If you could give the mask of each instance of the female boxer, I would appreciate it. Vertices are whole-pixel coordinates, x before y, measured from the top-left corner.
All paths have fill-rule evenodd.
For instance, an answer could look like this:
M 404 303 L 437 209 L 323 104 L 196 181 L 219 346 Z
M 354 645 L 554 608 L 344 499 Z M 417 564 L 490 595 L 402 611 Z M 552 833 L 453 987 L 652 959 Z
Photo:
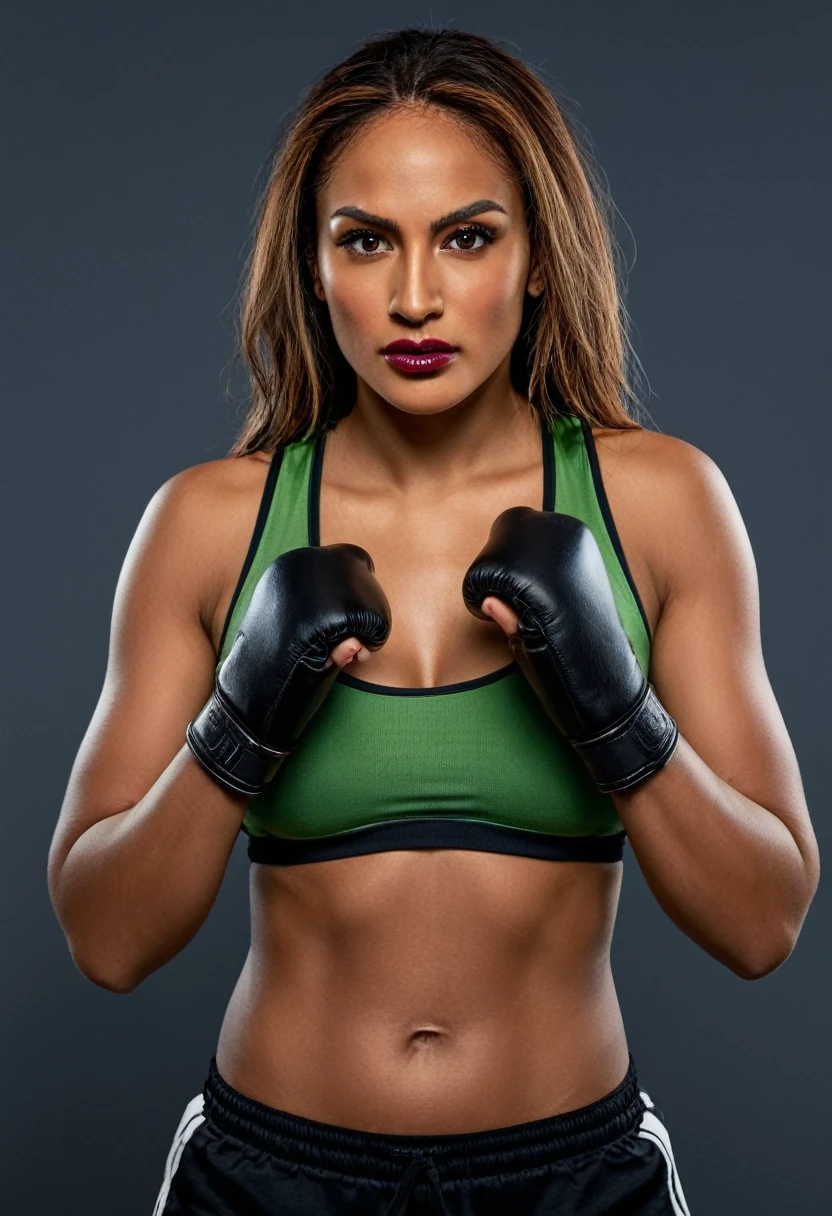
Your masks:
M 493 41 L 460 31 L 406 30 L 371 40 L 311 89 L 286 132 L 262 200 L 244 304 L 242 342 L 254 376 L 251 409 L 230 456 L 182 471 L 153 496 L 119 579 L 105 688 L 72 773 L 50 856 L 50 892 L 78 968 L 100 986 L 127 993 L 186 946 L 208 915 L 241 828 L 251 857 L 252 946 L 227 1010 L 202 1091 L 188 1103 L 171 1146 L 154 1216 L 352 1213 L 688 1213 L 663 1117 L 636 1076 L 608 962 L 626 839 L 662 909 L 702 949 L 745 979 L 766 975 L 790 955 L 816 886 L 819 864 L 794 753 L 763 667 L 754 559 L 734 499 L 714 463 L 691 445 L 640 426 L 624 359 L 627 343 L 603 196 L 565 117 L 537 76 Z

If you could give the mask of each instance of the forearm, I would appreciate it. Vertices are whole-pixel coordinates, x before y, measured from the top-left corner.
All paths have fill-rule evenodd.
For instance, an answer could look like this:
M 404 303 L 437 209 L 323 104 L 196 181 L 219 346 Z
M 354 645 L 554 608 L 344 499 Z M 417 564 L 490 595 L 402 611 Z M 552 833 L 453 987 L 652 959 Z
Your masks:
M 817 882 L 793 835 L 782 820 L 719 778 L 681 736 L 670 762 L 635 788 L 611 795 L 648 885 L 671 920 L 693 940 L 743 978 L 757 978 L 771 971 L 786 959 L 793 949 Z
M 178 953 L 191 940 L 207 916 L 217 894 L 250 797 L 226 791 L 200 768 L 185 745 L 138 804 L 94 824 L 78 839 L 64 861 L 55 890 L 55 909 L 77 966 L 90 980 L 115 991 L 128 991 Z

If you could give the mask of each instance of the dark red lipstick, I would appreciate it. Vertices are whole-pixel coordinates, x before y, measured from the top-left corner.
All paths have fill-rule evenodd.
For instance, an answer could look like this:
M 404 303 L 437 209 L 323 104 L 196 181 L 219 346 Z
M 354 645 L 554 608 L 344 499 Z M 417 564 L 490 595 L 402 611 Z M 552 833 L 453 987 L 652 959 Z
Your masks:
M 459 348 L 440 339 L 427 337 L 418 342 L 408 339 L 398 339 L 388 344 L 382 352 L 390 365 L 408 374 L 414 374 L 434 371 L 453 361 Z

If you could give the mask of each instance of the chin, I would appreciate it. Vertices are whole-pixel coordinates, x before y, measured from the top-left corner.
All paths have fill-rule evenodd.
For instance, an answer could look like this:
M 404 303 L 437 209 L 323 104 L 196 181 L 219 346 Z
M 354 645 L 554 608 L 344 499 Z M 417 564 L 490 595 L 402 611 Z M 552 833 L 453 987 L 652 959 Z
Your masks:
M 410 385 L 387 387 L 387 391 L 380 387 L 373 389 L 379 396 L 392 407 L 404 413 L 425 416 L 441 413 L 454 408 L 466 400 L 478 389 L 479 385 L 472 386 L 463 391 L 450 391 L 448 386 L 439 384 L 440 374 L 430 381 L 426 378 L 420 382 Z
M 415 416 L 431 416 L 447 412 L 460 403 L 456 400 L 433 403 L 415 402 L 404 402 L 388 399 L 388 404 L 401 412 Z

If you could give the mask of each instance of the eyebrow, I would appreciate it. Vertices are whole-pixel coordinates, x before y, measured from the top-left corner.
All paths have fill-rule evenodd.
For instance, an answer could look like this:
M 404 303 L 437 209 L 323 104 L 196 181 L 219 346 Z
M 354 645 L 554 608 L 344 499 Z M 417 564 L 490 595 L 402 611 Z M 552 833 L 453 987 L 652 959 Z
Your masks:
M 494 200 L 480 199 L 447 214 L 431 222 L 430 227 L 431 233 L 435 235 L 444 228 L 455 223 L 460 223 L 486 211 L 494 210 L 507 214 L 506 208 Z M 402 230 L 394 219 L 375 215 L 354 206 L 343 206 L 332 213 L 331 220 L 342 215 L 368 224 L 387 229 L 400 236 Z

